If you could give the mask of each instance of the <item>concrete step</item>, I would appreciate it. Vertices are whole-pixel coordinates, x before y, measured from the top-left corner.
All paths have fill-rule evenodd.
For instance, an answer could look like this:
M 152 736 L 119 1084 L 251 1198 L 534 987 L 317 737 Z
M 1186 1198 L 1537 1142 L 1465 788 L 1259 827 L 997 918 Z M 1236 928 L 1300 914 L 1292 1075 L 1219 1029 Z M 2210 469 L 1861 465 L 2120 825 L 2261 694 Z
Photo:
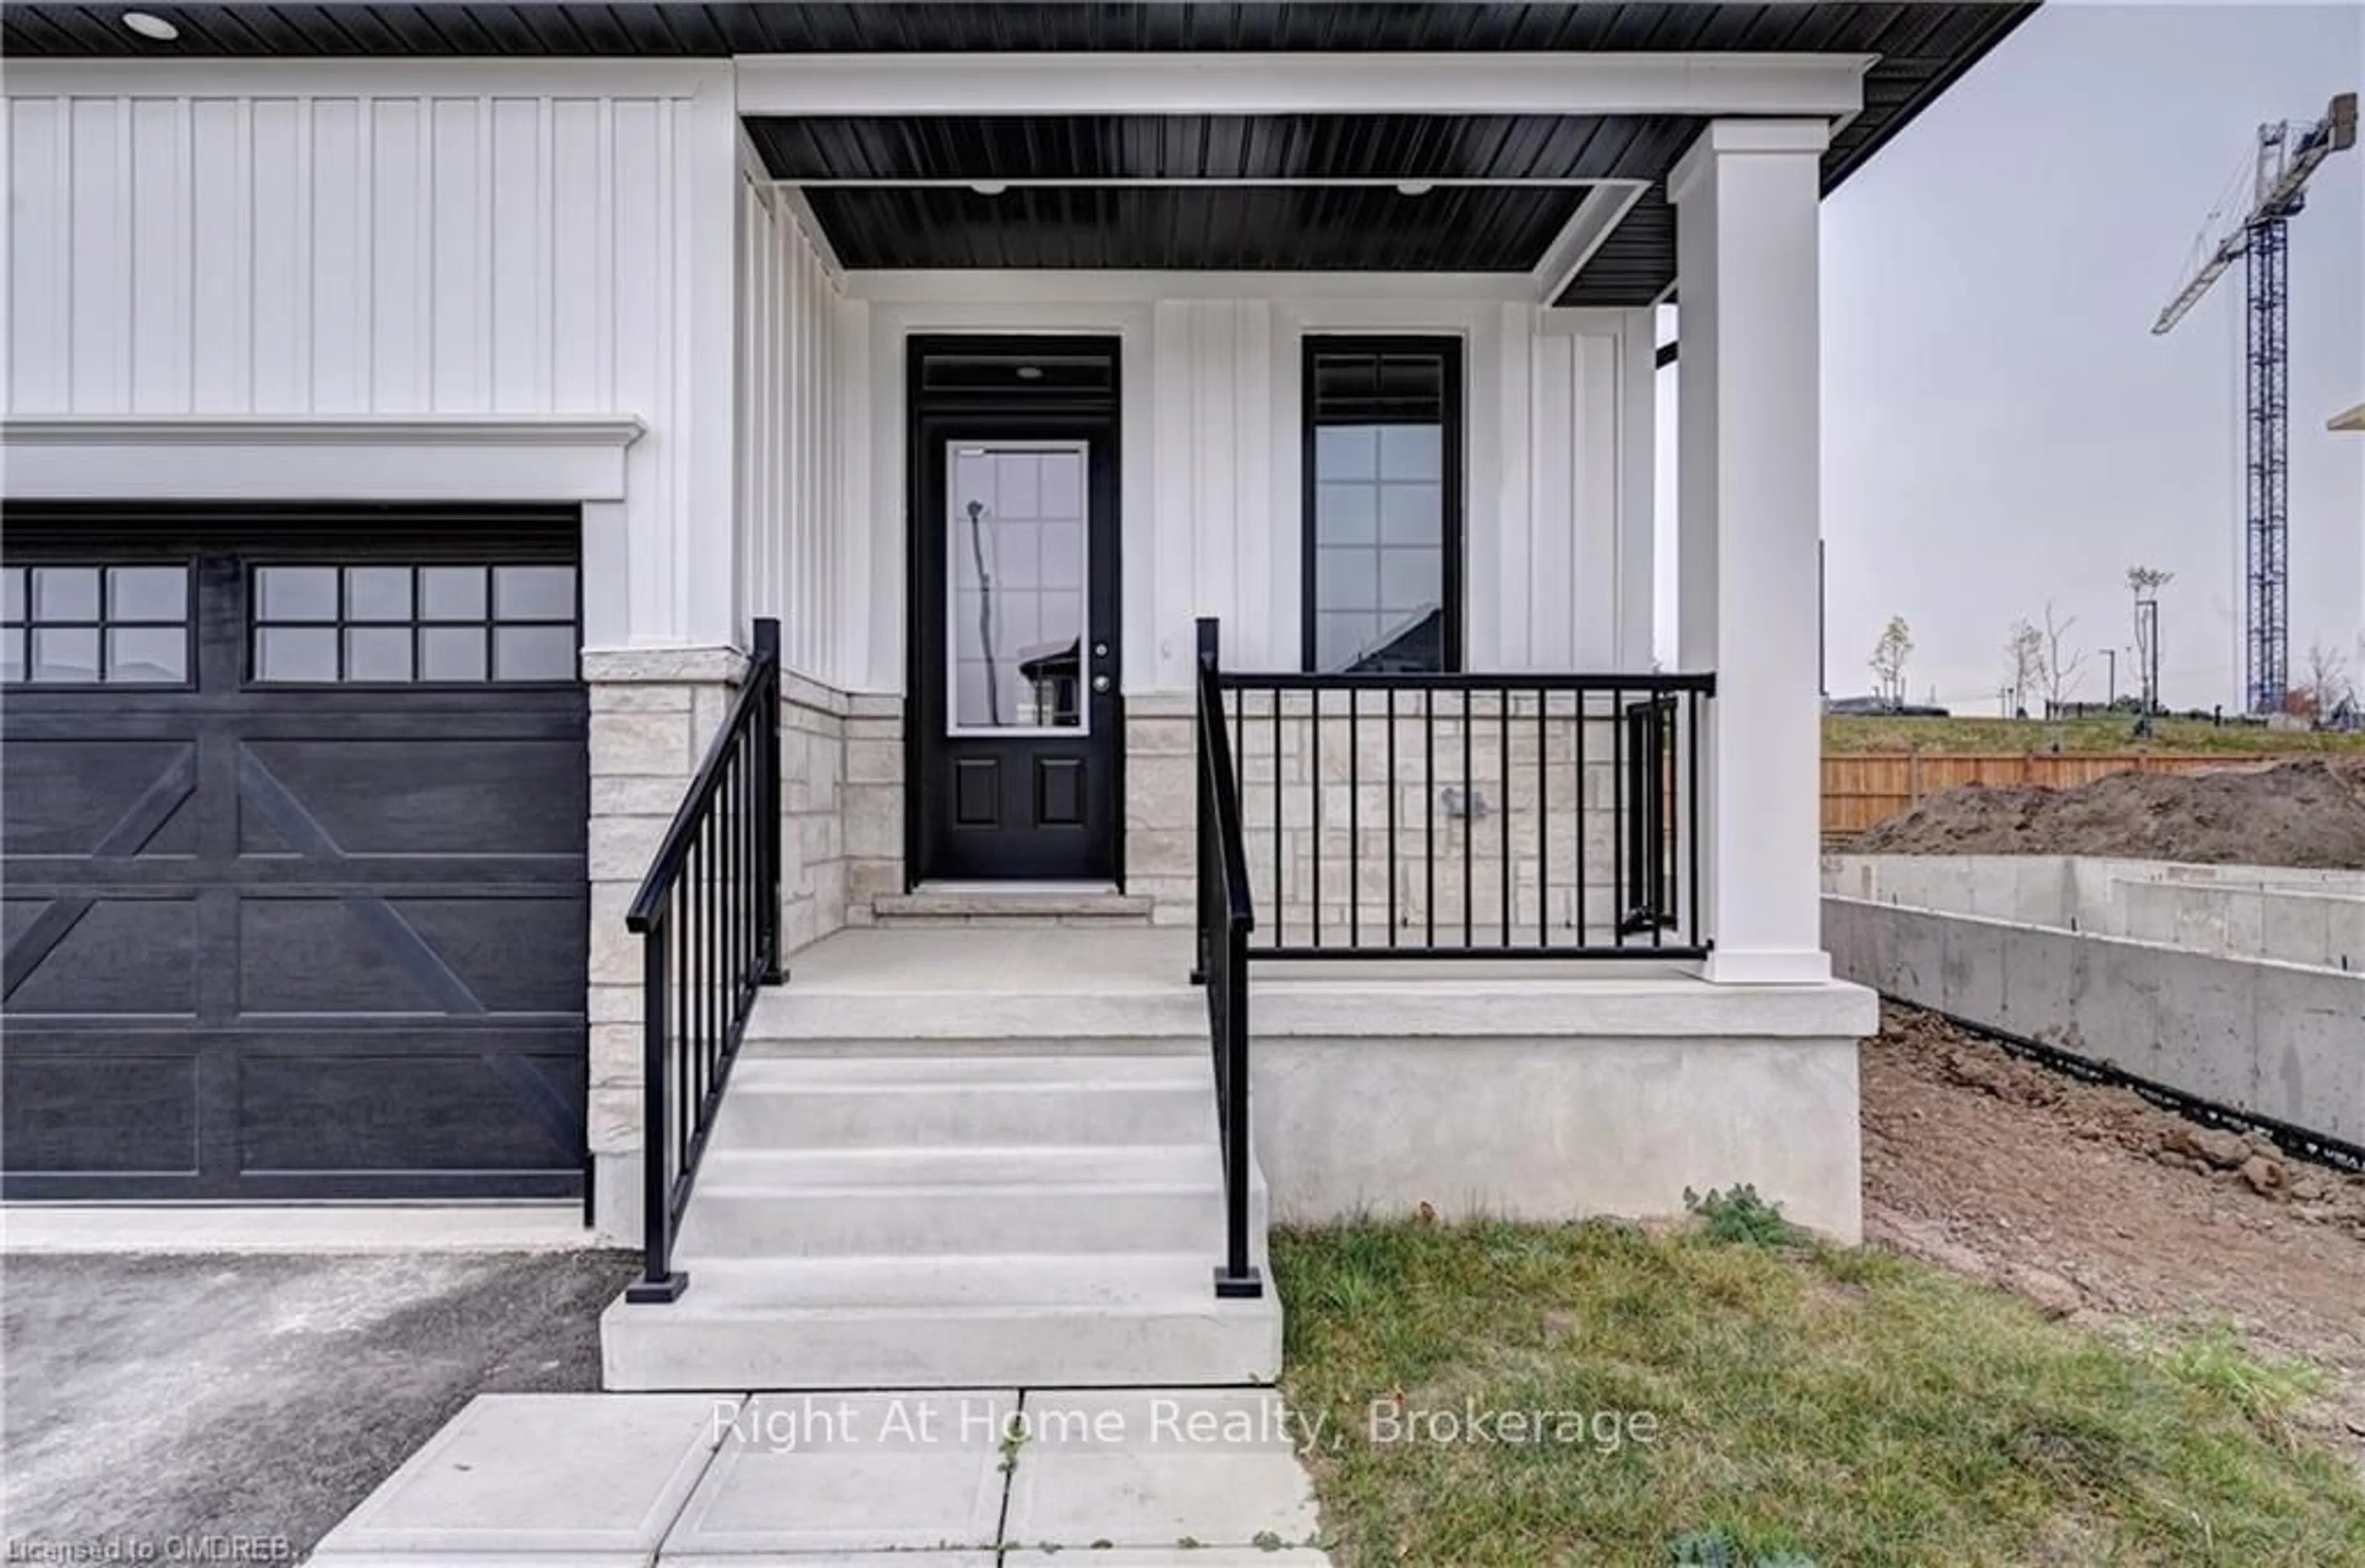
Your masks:
M 854 1042 L 816 1042 L 840 1046 L 842 1050 L 748 1061 L 734 1070 L 731 1093 L 746 1085 L 824 1091 L 862 1087 L 979 1088 L 1030 1086 L 1106 1088 L 1194 1086 L 1212 1095 L 1211 1070 L 1204 1040 L 1191 1052 L 1099 1052 L 1047 1050 L 1040 1044 L 984 1047 L 967 1052 L 853 1053 Z
M 1211 1136 L 1215 1114 L 1211 1074 L 1204 1061 L 1173 1056 L 1006 1057 L 996 1060 L 933 1057 L 821 1057 L 748 1059 L 736 1067 L 712 1136 L 716 1150 L 958 1147 L 1003 1145 L 1149 1145 L 1186 1143 Z
M 807 1260 L 710 1260 L 691 1266 L 689 1290 L 673 1304 L 611 1305 L 601 1323 L 606 1386 L 612 1389 L 799 1389 L 1135 1385 L 1270 1382 L 1280 1369 L 1281 1317 L 1278 1298 L 1218 1302 L 1212 1289 L 1212 1254 L 857 1256 Z
M 1204 1251 L 1212 1257 L 1223 1236 L 1221 1172 L 1212 1132 L 1202 1144 L 1130 1148 L 1104 1146 L 946 1148 L 845 1148 L 793 1151 L 709 1150 L 679 1242 L 681 1259 L 801 1257 L 819 1255 Z M 1251 1192 L 1251 1219 L 1261 1234 L 1264 1224 L 1264 1194 Z
M 1242 1383 L 1278 1374 L 1278 1301 L 1218 1302 L 1212 1281 L 1226 1233 L 1213 1083 L 1203 1032 L 1032 1032 L 1006 997 L 942 992 L 918 997 L 857 992 L 838 1000 L 876 1009 L 877 1039 L 801 1031 L 772 1053 L 752 1043 L 735 1066 L 674 1253 L 691 1286 L 676 1303 L 611 1305 L 602 1327 L 608 1387 L 640 1389 L 1104 1386 Z M 1122 1010 L 1128 998 L 1074 992 L 1042 998 L 1044 1016 L 1063 1018 L 1096 1001 Z M 1259 1177 L 1250 1197 L 1254 1251 L 1261 1261 L 1268 1202 Z
M 719 1149 L 771 1148 L 806 1149 L 1064 1143 L 1128 1147 L 1182 1142 L 1208 1133 L 1215 1124 L 1213 1095 L 1206 1084 L 1187 1082 L 1109 1086 L 1054 1081 L 981 1084 L 880 1083 L 808 1087 L 738 1081 L 735 1078 L 719 1115 L 712 1145 Z
M 742 1051 L 749 1056 L 914 1051 L 940 1055 L 999 1048 L 1056 1054 L 1160 1051 L 1206 1056 L 1208 1025 L 1205 993 L 1183 983 L 1167 989 L 1079 992 L 1050 990 L 990 994 L 936 991 L 837 991 L 790 984 L 762 991 L 749 1019 Z
M 1153 902 L 1149 898 L 1094 890 L 999 888 L 925 889 L 907 894 L 883 896 L 873 900 L 873 919 L 880 927 L 939 928 L 987 925 L 1070 925 L 1099 928 L 1148 927 L 1151 921 Z

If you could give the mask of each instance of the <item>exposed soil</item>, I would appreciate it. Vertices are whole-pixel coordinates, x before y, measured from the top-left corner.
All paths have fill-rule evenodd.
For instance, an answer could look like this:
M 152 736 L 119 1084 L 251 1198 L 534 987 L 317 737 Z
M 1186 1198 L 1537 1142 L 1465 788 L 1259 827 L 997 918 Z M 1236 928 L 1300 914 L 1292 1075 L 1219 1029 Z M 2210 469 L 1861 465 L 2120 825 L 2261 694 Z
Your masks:
M 1854 846 L 1859 852 L 1894 854 L 2075 854 L 2302 868 L 2365 868 L 2365 756 L 2302 759 L 2183 775 L 2125 772 L 2070 789 L 1974 785 L 1944 792 L 1861 834 Z
M 1862 1055 L 1866 1237 L 2024 1294 L 2053 1314 L 2174 1327 L 2230 1321 L 2252 1346 L 2321 1364 L 2337 1383 L 2325 1419 L 2335 1439 L 2354 1444 L 2365 1462 L 2365 1179 L 2284 1156 L 2264 1138 L 2215 1130 L 2158 1108 L 2131 1092 L 2073 1080 L 1912 1008 L 1885 1003 L 1883 1032 Z

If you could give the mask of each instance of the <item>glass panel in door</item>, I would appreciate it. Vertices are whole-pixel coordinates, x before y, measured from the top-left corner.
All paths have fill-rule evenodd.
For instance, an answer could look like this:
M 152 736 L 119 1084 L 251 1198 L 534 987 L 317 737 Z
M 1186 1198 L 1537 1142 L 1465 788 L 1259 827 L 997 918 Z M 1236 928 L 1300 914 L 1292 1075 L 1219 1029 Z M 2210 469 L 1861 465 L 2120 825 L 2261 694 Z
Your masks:
M 1085 730 L 1089 705 L 1082 700 L 1088 563 L 1086 479 L 1088 443 L 1082 442 L 982 443 L 956 442 L 947 446 L 947 554 L 952 588 L 947 606 L 948 734 L 960 735 Z

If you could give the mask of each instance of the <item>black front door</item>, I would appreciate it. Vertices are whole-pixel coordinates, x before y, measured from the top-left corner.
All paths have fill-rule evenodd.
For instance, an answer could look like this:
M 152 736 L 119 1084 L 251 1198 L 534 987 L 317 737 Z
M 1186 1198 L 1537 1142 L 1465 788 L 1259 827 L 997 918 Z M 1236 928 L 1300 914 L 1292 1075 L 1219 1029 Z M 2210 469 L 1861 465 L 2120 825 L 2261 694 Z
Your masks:
M 1118 674 L 1117 347 L 1111 340 L 914 339 L 910 349 L 910 693 L 907 735 L 912 879 L 1118 881 L 1123 718 Z

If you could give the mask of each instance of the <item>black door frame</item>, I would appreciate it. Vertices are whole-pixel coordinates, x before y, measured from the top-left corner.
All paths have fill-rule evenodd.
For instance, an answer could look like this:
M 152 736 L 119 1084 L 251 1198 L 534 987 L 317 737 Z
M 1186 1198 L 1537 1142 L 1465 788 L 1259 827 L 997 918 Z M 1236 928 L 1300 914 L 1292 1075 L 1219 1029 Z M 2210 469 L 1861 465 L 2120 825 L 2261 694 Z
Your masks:
M 1115 334 L 1032 334 L 936 332 L 906 337 L 902 409 L 905 429 L 904 689 L 902 701 L 904 809 L 902 886 L 907 891 L 920 884 L 927 829 L 923 801 L 926 778 L 923 691 L 932 643 L 919 633 L 943 608 L 925 604 L 935 575 L 928 559 L 937 537 L 929 501 L 934 455 L 952 434 L 1015 440 L 1088 439 L 1096 456 L 1088 466 L 1088 530 L 1109 547 L 1093 550 L 1089 573 L 1112 573 L 1104 620 L 1112 688 L 1107 696 L 1110 879 L 1122 890 L 1126 878 L 1125 816 L 1126 760 L 1123 664 L 1122 345 Z M 963 353 L 1074 358 L 1081 353 L 1106 358 L 1106 389 L 1078 390 L 1055 382 L 1037 390 L 1017 382 L 1008 388 L 927 390 L 925 371 L 931 357 Z

